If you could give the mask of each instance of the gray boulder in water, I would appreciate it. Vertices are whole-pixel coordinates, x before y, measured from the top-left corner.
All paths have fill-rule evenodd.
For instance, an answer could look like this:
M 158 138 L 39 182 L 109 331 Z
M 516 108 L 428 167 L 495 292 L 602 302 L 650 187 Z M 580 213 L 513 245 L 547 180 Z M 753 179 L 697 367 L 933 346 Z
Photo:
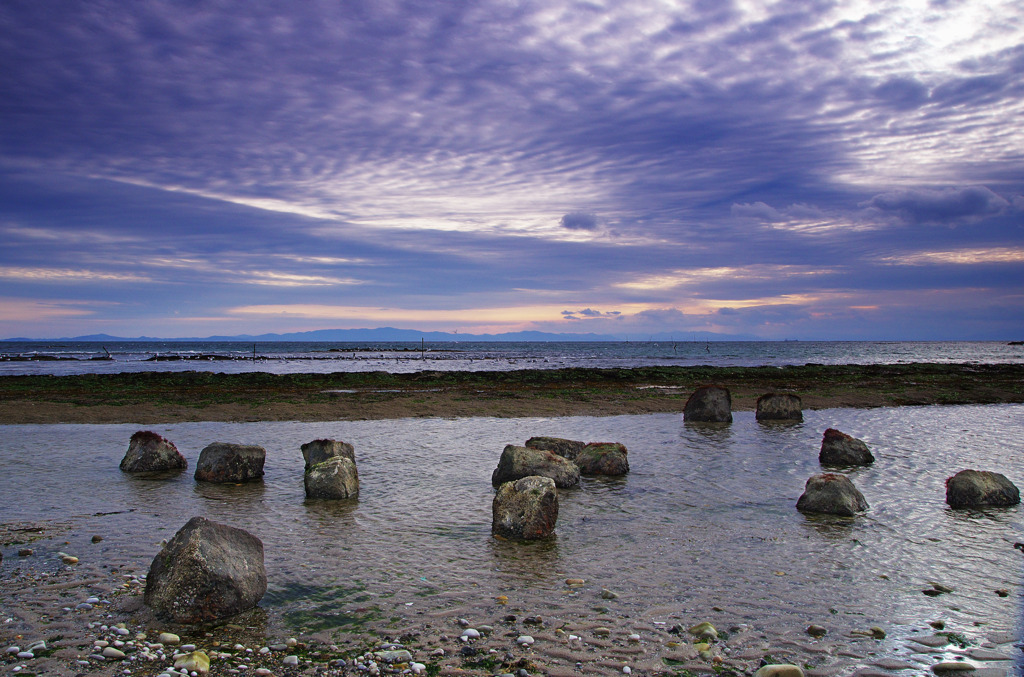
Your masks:
M 330 439 L 318 439 L 302 445 L 301 450 L 307 470 L 316 465 L 335 457 L 348 457 L 354 464 L 356 460 L 354 449 L 351 444 L 341 441 Z
M 757 399 L 755 419 L 759 421 L 802 421 L 802 401 L 800 397 L 794 394 L 778 393 L 767 393 Z
M 850 466 L 871 464 L 875 460 L 868 447 L 863 441 L 835 429 L 829 428 L 824 433 L 819 458 L 821 464 L 831 466 Z
M 962 470 L 946 480 L 946 501 L 953 508 L 1000 507 L 1014 506 L 1020 503 L 1019 489 L 1006 477 L 1002 474 L 988 471 Z
M 244 530 L 217 523 L 201 517 L 194 517 L 185 524 L 155 557 L 148 573 L 143 601 L 159 615 L 184 624 L 204 623 L 230 617 L 255 607 L 267 590 L 263 543 L 258 538 Z
M 262 447 L 227 443 L 212 443 L 201 451 L 194 476 L 195 480 L 219 483 L 241 483 L 259 480 L 263 477 L 266 452 Z
M 549 451 L 574 462 L 576 458 L 586 445 L 583 441 L 578 441 L 552 437 L 532 437 L 526 441 L 525 447 Z
M 579 468 L 572 462 L 550 451 L 535 449 L 513 445 L 507 445 L 502 452 L 498 465 L 492 474 L 492 484 L 496 486 L 530 476 L 539 476 L 551 478 L 558 488 L 567 488 L 579 484 L 580 473 Z
M 821 473 L 813 476 L 807 480 L 804 493 L 799 498 L 796 507 L 800 512 L 832 514 L 843 516 L 853 516 L 857 513 L 867 510 L 869 506 L 864 496 L 845 475 L 831 473 Z
M 732 423 L 731 402 L 731 395 L 728 389 L 722 386 L 712 385 L 705 385 L 696 389 L 688 399 L 684 407 L 683 417 L 685 422 L 707 422 Z
M 626 447 L 620 443 L 591 443 L 586 445 L 574 461 L 579 468 L 581 475 L 588 476 L 600 475 L 607 476 L 620 476 L 629 473 L 629 466 Z
M 499 488 L 492 503 L 492 534 L 504 538 L 522 540 L 533 540 L 550 536 L 555 530 L 559 510 L 558 497 L 554 481 L 550 478 L 537 476 L 528 476 L 515 481 L 502 484 Z
M 307 498 L 332 499 L 340 499 L 357 498 L 359 491 L 359 481 L 356 465 L 352 459 L 346 456 L 334 456 L 307 469 L 304 475 L 304 485 Z
M 151 431 L 137 431 L 130 439 L 129 448 L 120 464 L 120 469 L 125 472 L 133 473 L 140 472 L 151 472 L 183 469 L 187 468 L 187 461 L 172 442 Z

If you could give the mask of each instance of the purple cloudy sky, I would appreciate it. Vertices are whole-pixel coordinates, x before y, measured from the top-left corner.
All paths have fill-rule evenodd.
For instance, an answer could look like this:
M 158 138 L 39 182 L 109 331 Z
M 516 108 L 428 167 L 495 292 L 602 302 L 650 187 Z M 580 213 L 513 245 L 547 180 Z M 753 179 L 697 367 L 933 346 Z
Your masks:
M 632 335 L 707 331 L 800 339 L 1024 339 L 1024 10 L 1018 0 L 699 0 L 654 2 L 526 0 L 304 2 L 4 0 L 0 16 L 0 337 L 92 334 L 190 336 L 386 326 L 474 333 L 530 330 Z

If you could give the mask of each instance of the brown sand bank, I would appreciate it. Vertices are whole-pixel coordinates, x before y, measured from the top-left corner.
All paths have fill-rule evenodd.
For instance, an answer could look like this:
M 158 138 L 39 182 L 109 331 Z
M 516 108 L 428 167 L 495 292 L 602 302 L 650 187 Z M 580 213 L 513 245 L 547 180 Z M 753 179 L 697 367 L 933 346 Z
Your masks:
M 501 417 L 604 415 L 680 412 L 691 392 L 699 385 L 714 383 L 731 389 L 734 410 L 753 410 L 758 396 L 770 392 L 798 393 L 807 409 L 947 404 L 1024 403 L 1024 365 L 904 364 L 767 367 L 649 367 L 626 369 L 573 369 L 488 372 L 420 372 L 408 375 L 377 372 L 278 375 L 265 373 L 157 372 L 63 376 L 0 376 L 0 424 L 39 423 L 130 423 L 149 424 L 194 421 L 343 420 L 430 417 L 496 416 Z

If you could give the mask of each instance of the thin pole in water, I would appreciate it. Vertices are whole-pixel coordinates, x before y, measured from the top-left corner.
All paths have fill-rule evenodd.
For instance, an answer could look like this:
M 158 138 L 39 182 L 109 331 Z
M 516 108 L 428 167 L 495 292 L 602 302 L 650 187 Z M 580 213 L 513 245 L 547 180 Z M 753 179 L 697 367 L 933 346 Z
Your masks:
M 255 363 L 256 359 L 256 345 L 254 342 L 253 349 L 253 358 L 252 358 Z
M 425 359 L 425 338 L 421 336 L 421 359 Z

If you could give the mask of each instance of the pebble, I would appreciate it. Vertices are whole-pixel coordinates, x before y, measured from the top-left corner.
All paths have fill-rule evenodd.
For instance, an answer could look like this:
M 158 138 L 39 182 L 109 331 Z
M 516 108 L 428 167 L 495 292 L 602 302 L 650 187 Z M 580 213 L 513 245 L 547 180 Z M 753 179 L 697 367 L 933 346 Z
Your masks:
M 107 646 L 103 648 L 101 653 L 104 657 L 114 659 L 121 659 L 125 658 L 125 653 L 118 649 L 110 646 Z
M 283 665 L 288 665 L 297 666 L 299 662 L 299 657 L 294 655 L 290 655 L 283 658 Z
M 642 637 L 638 634 L 632 634 L 628 636 L 628 641 L 633 642 L 640 642 L 641 638 Z
M 272 671 L 266 668 L 258 668 L 253 672 L 257 675 L 259 675 L 262 677 L 267 677 L 272 675 Z
M 63 555 L 61 558 L 63 563 L 69 565 L 73 565 L 78 563 L 79 559 L 76 557 L 68 555 Z
M 159 634 L 157 642 L 164 645 L 175 645 L 179 644 L 181 640 L 179 636 L 173 633 L 163 632 Z
M 945 646 L 949 644 L 948 638 L 937 635 L 930 636 L 909 638 L 912 642 L 931 648 L 937 648 Z
M 973 671 L 977 668 L 969 663 L 958 661 L 945 661 L 933 665 L 931 669 L 937 674 L 942 674 L 952 672 L 966 672 Z
M 773 665 L 766 665 L 757 670 L 754 674 L 754 677 L 804 677 L 803 669 L 798 666 L 790 664 L 775 664 Z
M 585 584 L 585 580 L 581 578 L 569 578 L 565 580 L 566 585 L 571 586 L 579 586 Z
M 534 644 L 535 640 L 532 636 L 526 635 L 520 635 L 516 641 L 518 645 L 525 646 L 530 646 Z
M 426 665 L 421 663 L 413 662 L 409 665 L 410 670 L 415 674 L 420 674 L 426 671 Z
M 601 626 L 603 627 L 598 627 L 593 629 L 593 635 L 600 637 L 606 637 L 611 634 L 611 630 L 609 628 Z
M 631 674 L 632 670 L 629 666 L 625 666 L 622 668 L 622 672 L 627 675 Z
M 30 556 L 33 554 L 33 550 L 28 548 L 22 548 L 24 549 L 19 549 L 18 554 L 21 557 L 25 557 Z
M 21 651 L 16 654 L 17 658 L 24 659 L 32 659 L 36 657 L 32 652 L 28 651 Z
M 827 629 L 822 626 L 813 624 L 808 626 L 806 630 L 807 634 L 813 637 L 819 638 L 825 636 L 827 633 Z
M 472 628 L 468 628 L 462 632 L 461 638 L 464 640 L 473 639 L 479 638 L 481 635 L 479 631 Z
M 285 643 L 287 647 L 293 648 L 297 646 L 298 646 L 298 640 L 295 638 L 289 638 Z
M 104 538 L 100 535 L 93 535 L 91 539 L 92 543 L 98 543 L 102 541 Z
M 610 590 L 605 588 L 601 590 L 601 598 L 607 600 L 612 600 L 616 599 L 620 596 Z

